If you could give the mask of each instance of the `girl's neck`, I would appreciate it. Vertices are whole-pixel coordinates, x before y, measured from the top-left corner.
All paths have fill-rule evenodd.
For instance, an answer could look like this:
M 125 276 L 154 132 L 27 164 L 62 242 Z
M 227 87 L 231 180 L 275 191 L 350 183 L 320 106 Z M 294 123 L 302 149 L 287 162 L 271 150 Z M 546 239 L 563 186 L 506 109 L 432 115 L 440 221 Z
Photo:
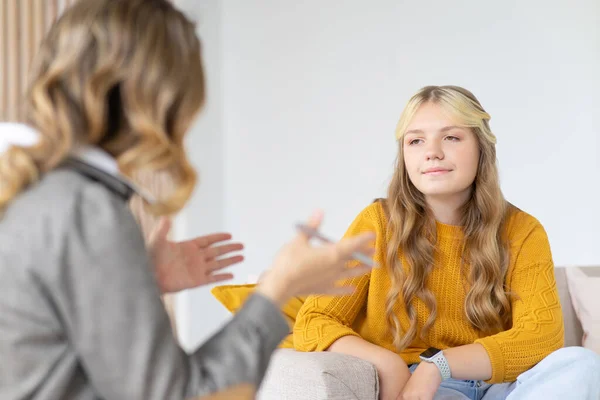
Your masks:
M 461 224 L 462 218 L 462 208 L 469 198 L 471 194 L 469 190 L 465 192 L 458 194 L 439 196 L 426 196 L 426 201 L 436 220 L 437 221 L 443 224 L 457 226 Z

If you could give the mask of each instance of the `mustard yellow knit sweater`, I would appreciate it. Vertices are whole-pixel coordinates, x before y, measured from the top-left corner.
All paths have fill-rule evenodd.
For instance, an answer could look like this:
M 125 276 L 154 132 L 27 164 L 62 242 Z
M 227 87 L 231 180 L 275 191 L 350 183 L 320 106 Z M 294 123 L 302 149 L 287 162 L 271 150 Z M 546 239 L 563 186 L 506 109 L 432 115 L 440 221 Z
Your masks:
M 507 290 L 517 295 L 512 303 L 513 323 L 510 329 L 487 337 L 469 324 L 464 311 L 466 288 L 462 281 L 459 262 L 462 236 L 461 228 L 438 223 L 436 267 L 427 280 L 427 287 L 435 294 L 438 310 L 436 321 L 424 340 L 419 339 L 421 329 L 428 317 L 428 311 L 421 301 L 416 302 L 419 330 L 416 338 L 410 346 L 399 354 L 407 364 L 417 363 L 421 352 L 430 347 L 445 349 L 473 343 L 481 343 L 488 352 L 493 369 L 490 383 L 514 381 L 519 374 L 529 369 L 553 351 L 563 346 L 564 338 L 562 313 L 554 276 L 554 267 L 547 236 L 541 224 L 533 217 L 517 209 L 511 216 L 508 225 L 508 235 L 510 242 L 510 265 L 506 280 Z M 320 296 L 308 297 L 298 314 L 293 330 L 294 346 L 298 351 L 324 351 L 336 340 L 347 335 L 355 335 L 394 352 L 393 339 L 386 322 L 385 311 L 385 300 L 391 285 L 385 259 L 386 220 L 382 206 L 375 202 L 362 211 L 348 229 L 346 236 L 352 236 L 365 231 L 373 231 L 377 233 L 375 261 L 382 267 L 373 270 L 369 275 L 351 280 L 357 289 L 353 295 L 340 297 Z M 409 319 L 400 300 L 395 310 L 404 331 L 409 327 Z

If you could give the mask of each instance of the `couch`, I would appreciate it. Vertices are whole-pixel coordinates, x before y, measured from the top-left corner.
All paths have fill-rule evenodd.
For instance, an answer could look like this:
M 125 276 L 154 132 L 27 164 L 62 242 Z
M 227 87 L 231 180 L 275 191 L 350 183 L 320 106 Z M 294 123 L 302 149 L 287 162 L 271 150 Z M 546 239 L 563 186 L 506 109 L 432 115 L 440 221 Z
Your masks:
M 311 353 L 297 352 L 291 349 L 280 349 L 275 352 L 268 370 L 257 396 L 257 400 L 321 400 L 325 399 L 338 400 L 377 400 L 379 389 L 377 371 L 371 363 L 348 355 L 324 352 L 315 352 Z M 573 309 L 564 268 L 556 267 L 555 274 L 563 313 L 565 328 L 565 346 L 580 346 L 583 333 L 581 325 Z M 600 267 L 594 267 L 594 272 L 600 271 Z

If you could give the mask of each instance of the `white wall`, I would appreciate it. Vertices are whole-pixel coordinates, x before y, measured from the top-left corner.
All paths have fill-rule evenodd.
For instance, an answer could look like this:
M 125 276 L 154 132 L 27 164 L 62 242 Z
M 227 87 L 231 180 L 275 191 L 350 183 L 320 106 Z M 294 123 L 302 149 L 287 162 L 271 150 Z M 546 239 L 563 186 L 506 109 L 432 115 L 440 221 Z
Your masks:
M 340 0 L 295 2 L 276 0 L 224 0 L 201 16 L 212 21 L 210 30 L 202 38 L 216 59 L 209 61 L 210 104 L 213 109 L 212 120 L 195 129 L 202 138 L 193 143 L 192 156 L 205 166 L 203 187 L 186 212 L 186 236 L 224 227 L 246 244 L 246 262 L 234 269 L 240 282 L 259 274 L 270 262 L 278 247 L 293 234 L 292 223 L 307 216 L 315 206 L 326 211 L 325 233 L 339 238 L 356 214 L 374 198 L 383 195 L 392 170 L 396 150 L 393 133 L 397 119 L 408 98 L 422 86 L 430 84 L 457 84 L 474 91 L 492 117 L 491 125 L 497 136 L 503 190 L 510 201 L 540 219 L 549 233 L 556 264 L 599 264 L 600 142 L 600 100 L 600 4 L 597 0 L 480 2 L 475 0 L 417 2 Z M 208 295 L 191 298 L 182 314 L 188 342 L 199 341 L 225 319 L 221 306 Z M 208 301 L 207 311 L 198 312 L 201 302 Z M 214 206 L 214 215 L 205 209 Z
M 223 91 L 221 83 L 222 75 L 222 50 L 221 43 L 222 15 L 219 0 L 204 0 L 200 2 L 193 0 L 176 0 L 177 4 L 197 23 L 197 31 L 201 39 L 207 87 L 207 104 L 186 138 L 190 150 L 189 155 L 199 174 L 199 184 L 190 202 L 176 220 L 174 234 L 176 239 L 181 240 L 224 230 L 224 172 Z M 193 349 L 222 323 L 229 316 L 225 309 L 217 305 L 209 291 L 210 287 L 204 287 L 182 293 L 176 299 L 177 320 L 180 339 L 184 348 Z

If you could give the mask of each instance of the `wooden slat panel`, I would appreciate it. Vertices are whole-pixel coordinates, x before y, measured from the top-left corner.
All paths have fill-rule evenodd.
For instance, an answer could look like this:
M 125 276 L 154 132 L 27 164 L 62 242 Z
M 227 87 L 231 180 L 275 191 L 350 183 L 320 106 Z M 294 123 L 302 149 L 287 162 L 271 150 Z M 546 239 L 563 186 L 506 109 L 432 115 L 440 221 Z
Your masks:
M 44 8 L 45 14 L 46 20 L 45 18 L 46 23 L 45 27 L 48 28 L 51 26 L 52 22 L 56 19 L 59 14 L 59 4 L 58 0 L 48 0 L 48 6 Z
M 20 5 L 18 10 L 19 32 L 19 59 L 18 78 L 18 97 L 16 107 L 16 120 L 23 120 L 23 94 L 27 85 L 27 72 L 30 61 L 30 57 L 32 49 L 31 47 L 32 33 L 33 35 L 31 20 L 32 14 L 30 11 L 33 0 L 19 0 Z
M 47 17 L 49 6 L 38 0 L 34 0 L 33 5 L 31 11 L 33 23 L 33 40 L 31 44 L 33 50 L 32 54 L 35 55 L 39 47 L 41 39 L 47 30 L 48 25 Z
M 37 51 L 41 40 L 49 28 L 64 7 L 64 0 L 0 0 L 0 121 L 19 121 L 23 119 L 23 95 L 27 86 L 29 66 L 34 55 Z
M 26 65 L 29 65 L 35 53 L 36 36 L 35 15 L 36 4 L 40 2 L 36 0 L 27 0 L 27 5 L 26 12 L 22 13 L 25 15 L 26 25 L 25 31 L 27 36 L 27 40 L 26 44 L 27 50 L 27 55 L 25 61 Z
M 49 7 L 45 5 L 43 1 L 38 0 L 34 0 L 32 11 L 33 21 L 33 39 L 31 44 L 32 48 L 32 57 L 35 55 L 39 48 L 41 40 L 46 32 L 49 25 L 48 20 L 48 13 Z
M 7 25 L 6 21 L 7 17 L 7 8 L 8 6 L 7 1 L 0 1 L 0 26 L 2 27 L 0 30 L 0 121 L 4 121 L 8 120 L 7 110 L 8 96 L 8 74 L 7 39 Z
M 8 6 L 5 24 L 7 31 L 7 58 L 8 62 L 7 67 L 8 73 L 7 84 L 8 82 L 7 117 L 10 120 L 17 120 L 17 115 L 16 111 L 19 98 L 19 88 L 20 86 L 18 78 L 19 76 L 18 71 L 20 66 L 18 61 L 20 57 L 19 46 L 20 46 L 19 33 L 19 4 L 18 0 L 7 0 Z

